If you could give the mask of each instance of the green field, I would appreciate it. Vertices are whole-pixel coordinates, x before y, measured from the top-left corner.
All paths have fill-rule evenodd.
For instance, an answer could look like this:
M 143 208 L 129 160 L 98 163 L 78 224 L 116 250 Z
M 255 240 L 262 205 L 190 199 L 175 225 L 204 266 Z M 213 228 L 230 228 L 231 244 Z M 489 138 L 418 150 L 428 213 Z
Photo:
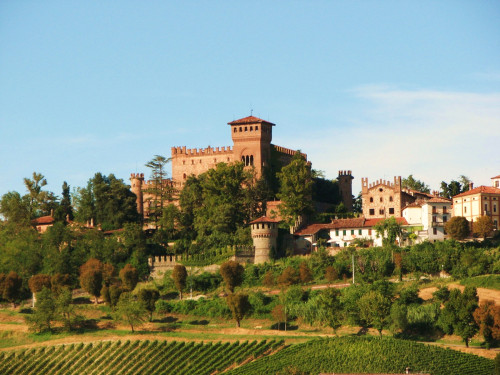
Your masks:
M 409 367 L 413 373 L 428 373 L 434 375 L 492 375 L 494 370 L 494 362 L 488 359 L 456 351 L 418 343 L 390 338 L 358 337 L 340 337 L 342 338 L 321 339 L 291 346 L 274 355 L 262 358 L 233 370 L 228 373 L 233 375 L 256 374 L 275 374 L 280 371 L 295 369 L 314 374 L 321 372 L 350 373 L 405 373 L 405 369 Z
M 223 371 L 232 366 L 268 353 L 282 346 L 282 342 L 274 341 L 258 341 L 239 343 L 210 343 L 206 344 L 192 342 L 138 341 L 107 341 L 90 344 L 79 344 L 52 346 L 18 351 L 0 353 L 0 374 L 42 374 L 46 375 L 65 374 L 162 374 L 211 374 L 215 371 Z
M 7 374 L 144 374 L 212 374 L 216 372 L 232 374 L 275 374 L 284 370 L 296 369 L 312 374 L 323 372 L 364 372 L 404 373 L 407 366 L 415 373 L 475 375 L 493 374 L 494 364 L 491 360 L 455 351 L 413 342 L 389 338 L 355 337 L 340 337 L 342 338 L 319 339 L 301 344 L 296 344 L 285 347 L 282 341 L 261 341 L 225 343 L 205 343 L 166 341 L 103 341 L 95 343 L 51 346 L 0 353 L 0 374 Z

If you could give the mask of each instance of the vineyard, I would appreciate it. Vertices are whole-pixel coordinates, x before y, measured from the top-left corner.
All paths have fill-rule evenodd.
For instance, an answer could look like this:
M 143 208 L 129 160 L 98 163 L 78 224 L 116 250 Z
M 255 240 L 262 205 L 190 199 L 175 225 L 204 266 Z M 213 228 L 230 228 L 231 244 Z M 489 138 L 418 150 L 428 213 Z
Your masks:
M 56 346 L 0 353 L 0 374 L 42 374 L 46 375 L 65 374 L 166 374 L 211 374 L 215 372 L 221 372 L 231 367 L 267 354 L 273 350 L 283 346 L 283 341 L 258 341 L 239 343 L 209 343 L 153 341 L 147 341 L 103 342 L 87 344 L 76 344 Z
M 413 373 L 426 373 L 434 375 L 469 375 L 493 374 L 495 363 L 491 360 L 452 350 L 413 342 L 388 338 L 383 339 L 366 337 L 343 337 L 338 338 L 314 340 L 303 344 L 294 345 L 282 350 L 275 355 L 264 357 L 228 372 L 233 375 L 256 374 L 273 374 L 291 367 L 313 374 L 317 374 L 321 372 L 350 373 L 405 373 L 405 369 L 409 367 Z

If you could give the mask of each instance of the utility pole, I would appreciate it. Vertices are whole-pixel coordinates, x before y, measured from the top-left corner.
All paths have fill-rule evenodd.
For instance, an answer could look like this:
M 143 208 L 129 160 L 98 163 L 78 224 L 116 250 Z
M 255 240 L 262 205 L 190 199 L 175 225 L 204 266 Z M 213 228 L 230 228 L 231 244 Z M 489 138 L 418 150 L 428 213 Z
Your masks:
M 352 253 L 352 283 L 354 286 L 355 282 L 355 270 L 354 257 L 354 253 Z

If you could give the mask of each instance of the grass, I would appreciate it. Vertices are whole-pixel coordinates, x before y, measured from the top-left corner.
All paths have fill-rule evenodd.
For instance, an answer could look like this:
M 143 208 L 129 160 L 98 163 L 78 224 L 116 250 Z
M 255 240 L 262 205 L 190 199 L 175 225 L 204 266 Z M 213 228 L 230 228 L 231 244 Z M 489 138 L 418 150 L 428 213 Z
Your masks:
M 461 285 L 485 288 L 489 289 L 500 290 L 500 275 L 487 275 L 483 276 L 479 276 L 464 279 L 460 281 Z

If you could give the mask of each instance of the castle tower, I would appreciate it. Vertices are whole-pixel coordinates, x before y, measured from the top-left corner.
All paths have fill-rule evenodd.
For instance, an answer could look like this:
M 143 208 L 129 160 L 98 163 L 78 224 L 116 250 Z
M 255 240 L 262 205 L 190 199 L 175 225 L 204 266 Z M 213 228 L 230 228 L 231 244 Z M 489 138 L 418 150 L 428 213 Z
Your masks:
M 276 250 L 277 245 L 278 227 L 278 221 L 264 216 L 251 222 L 250 221 L 251 229 L 251 234 L 255 250 L 254 264 L 261 264 L 270 260 L 270 256 L 272 249 Z
M 257 178 L 261 176 L 263 167 L 267 166 L 270 160 L 271 152 L 272 128 L 275 124 L 253 116 L 250 116 L 227 123 L 231 126 L 231 131 L 233 143 L 233 153 L 234 161 L 242 161 L 247 166 L 254 166 L 257 174 Z
M 347 211 L 351 212 L 353 208 L 352 189 L 352 182 L 353 178 L 352 174 L 350 170 L 346 171 L 339 171 L 338 178 L 339 185 L 341 197 L 343 203 L 347 210 Z
M 131 190 L 136 196 L 136 203 L 138 212 L 142 218 L 144 216 L 143 193 L 144 175 L 143 173 L 131 173 L 130 182 L 131 180 Z

